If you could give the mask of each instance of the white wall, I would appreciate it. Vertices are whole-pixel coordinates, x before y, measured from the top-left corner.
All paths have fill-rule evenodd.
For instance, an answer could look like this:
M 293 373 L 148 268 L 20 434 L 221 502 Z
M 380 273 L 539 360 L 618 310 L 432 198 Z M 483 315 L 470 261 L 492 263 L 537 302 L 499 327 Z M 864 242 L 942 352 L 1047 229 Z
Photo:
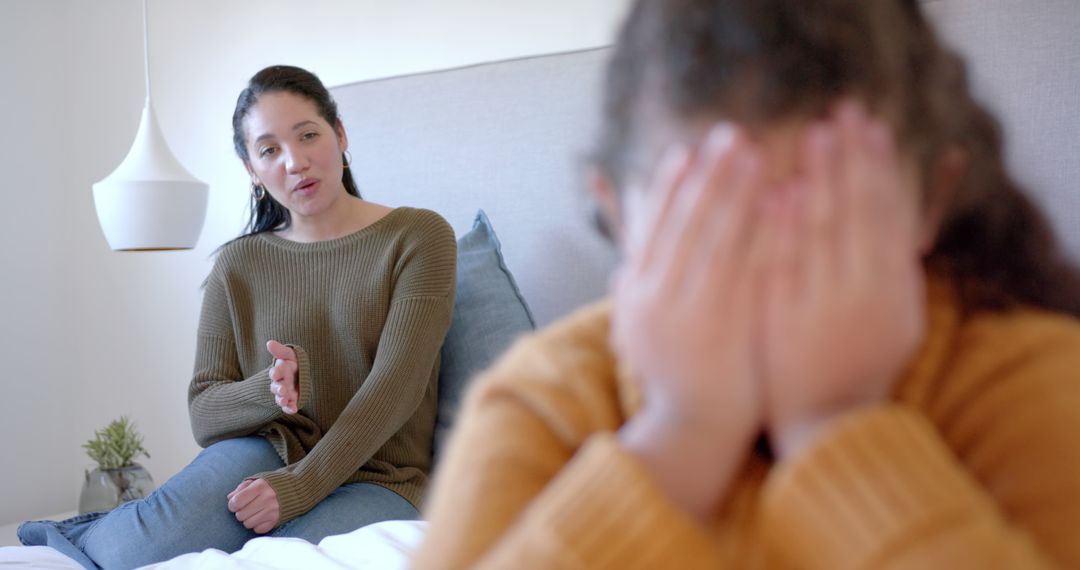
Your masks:
M 183 165 L 210 185 L 209 214 L 198 247 L 190 252 L 139 254 L 109 252 L 96 221 L 90 186 L 118 165 L 132 142 L 143 103 L 141 4 L 138 0 L 0 0 L 0 167 L 6 223 L 0 224 L 0 387 L 3 395 L 0 427 L 5 443 L 0 480 L 0 524 L 75 509 L 83 469 L 91 465 L 79 447 L 95 430 L 121 414 L 129 414 L 143 431 L 153 459 L 144 461 L 159 484 L 184 466 L 198 451 L 190 436 L 186 407 L 186 389 L 192 367 L 201 282 L 209 270 L 212 249 L 238 233 L 245 219 L 247 179 L 231 148 L 230 118 L 236 96 L 253 73 L 271 63 L 295 64 L 315 71 L 328 85 L 512 57 L 609 44 L 629 0 L 366 0 L 150 1 L 151 63 L 154 101 L 165 136 Z

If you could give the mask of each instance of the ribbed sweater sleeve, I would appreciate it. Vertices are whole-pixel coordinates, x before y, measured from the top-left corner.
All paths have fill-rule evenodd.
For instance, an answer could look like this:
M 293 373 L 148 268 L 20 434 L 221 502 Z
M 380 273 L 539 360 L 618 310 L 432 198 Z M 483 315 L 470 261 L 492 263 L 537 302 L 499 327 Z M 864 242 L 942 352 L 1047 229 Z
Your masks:
M 1014 317 L 978 319 L 953 341 L 953 349 L 971 347 L 945 359 L 944 380 L 923 386 L 929 405 L 917 407 L 917 402 L 884 404 L 838 419 L 803 452 L 774 468 L 763 493 L 763 529 L 771 542 L 807 568 L 1080 568 L 1080 542 L 1075 539 L 1080 523 L 1080 445 L 1080 328 L 1071 319 L 1019 313 Z
M 197 336 L 196 356 L 193 377 L 189 387 L 189 414 L 194 437 L 199 445 L 205 447 L 224 439 L 249 435 L 283 414 L 270 391 L 269 369 L 273 359 L 267 356 L 267 367 L 244 379 L 242 373 L 230 315 L 230 306 L 220 269 L 217 265 L 207 281 Z M 310 398 L 310 367 L 306 352 L 302 347 L 292 346 L 298 355 L 300 396 L 298 404 L 302 407 Z
M 836 422 L 809 452 L 772 473 L 764 497 L 765 526 L 769 539 L 792 560 L 799 560 L 805 568 L 872 568 L 893 569 L 952 568 L 1002 568 L 1031 569 L 1056 567 L 1024 530 L 1010 524 L 994 501 L 950 452 L 932 426 L 918 413 L 902 405 L 890 404 L 855 413 Z
M 412 417 L 426 391 L 451 319 L 455 287 L 456 242 L 451 228 L 439 218 L 439 223 L 416 231 L 421 234 L 412 250 L 404 252 L 399 262 L 399 272 L 371 371 L 328 431 L 309 453 L 298 462 L 276 471 L 256 474 L 252 478 L 264 478 L 275 491 L 281 508 L 280 522 L 284 523 L 308 511 L 335 489 L 346 481 Z
M 429 534 L 413 563 L 417 569 L 499 568 L 534 569 L 585 568 L 635 569 L 716 567 L 716 546 L 704 530 L 672 504 L 636 461 L 622 451 L 612 434 L 621 422 L 612 374 L 612 363 L 606 349 L 606 319 L 598 318 L 598 310 L 588 310 L 562 325 L 517 344 L 491 371 L 477 379 L 475 388 L 470 391 L 444 463 L 440 466 L 426 514 L 431 523 Z
M 658 568 L 703 569 L 718 568 L 721 564 L 718 546 L 705 527 L 677 508 L 635 459 L 624 452 L 613 435 L 607 432 L 594 434 L 512 525 L 497 544 L 472 566 L 478 569 L 516 568 L 521 570 L 558 568 L 628 570 L 650 570 Z

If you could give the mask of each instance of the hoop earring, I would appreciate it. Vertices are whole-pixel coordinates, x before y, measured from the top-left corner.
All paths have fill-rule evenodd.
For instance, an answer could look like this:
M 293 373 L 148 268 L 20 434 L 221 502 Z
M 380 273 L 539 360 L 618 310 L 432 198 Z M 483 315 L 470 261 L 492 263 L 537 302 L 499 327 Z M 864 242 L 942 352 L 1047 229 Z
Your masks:
M 266 195 L 266 191 L 265 187 L 260 184 L 256 184 L 253 182 L 251 186 L 252 188 L 252 195 L 253 199 L 257 202 L 263 200 Z
M 352 160 L 351 153 L 346 149 L 343 153 L 343 167 L 346 169 L 350 168 Z

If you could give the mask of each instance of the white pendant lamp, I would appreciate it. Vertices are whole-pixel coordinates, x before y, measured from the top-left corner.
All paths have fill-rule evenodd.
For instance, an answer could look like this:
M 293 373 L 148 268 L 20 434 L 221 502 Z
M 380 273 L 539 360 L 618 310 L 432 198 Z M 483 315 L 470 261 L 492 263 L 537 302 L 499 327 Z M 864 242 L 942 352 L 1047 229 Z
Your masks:
M 190 249 L 195 246 L 203 225 L 207 206 L 208 186 L 191 175 L 172 154 L 158 125 L 151 100 L 148 46 L 147 0 L 143 0 L 144 61 L 146 88 L 146 98 L 139 128 L 132 146 L 124 160 L 109 176 L 93 185 L 94 202 L 101 227 L 111 248 L 118 251 L 149 251 Z

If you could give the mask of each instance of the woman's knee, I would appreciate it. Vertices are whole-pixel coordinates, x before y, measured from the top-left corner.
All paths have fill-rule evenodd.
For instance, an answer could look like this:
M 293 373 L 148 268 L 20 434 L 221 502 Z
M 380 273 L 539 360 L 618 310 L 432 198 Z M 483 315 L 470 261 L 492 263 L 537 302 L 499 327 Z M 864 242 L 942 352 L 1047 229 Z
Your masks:
M 200 452 L 195 461 L 199 461 L 202 458 L 211 458 L 216 461 L 224 460 L 237 465 L 249 465 L 260 468 L 264 467 L 275 468 L 282 466 L 281 460 L 272 444 L 264 438 L 259 436 L 247 436 L 249 437 L 231 438 L 222 440 L 207 447 Z
M 265 438 L 254 436 L 253 437 L 233 438 L 220 441 L 204 449 L 182 473 L 187 472 L 198 475 L 201 480 L 225 478 L 233 482 L 233 486 L 238 485 L 243 479 L 260 472 L 275 470 L 285 466 L 273 446 Z
M 82 550 L 102 568 L 131 568 L 162 561 L 184 554 L 211 548 L 232 552 L 242 547 L 254 534 L 237 521 L 227 509 L 225 496 L 207 497 L 202 490 L 173 488 L 141 500 L 125 503 L 101 519 L 85 536 Z

